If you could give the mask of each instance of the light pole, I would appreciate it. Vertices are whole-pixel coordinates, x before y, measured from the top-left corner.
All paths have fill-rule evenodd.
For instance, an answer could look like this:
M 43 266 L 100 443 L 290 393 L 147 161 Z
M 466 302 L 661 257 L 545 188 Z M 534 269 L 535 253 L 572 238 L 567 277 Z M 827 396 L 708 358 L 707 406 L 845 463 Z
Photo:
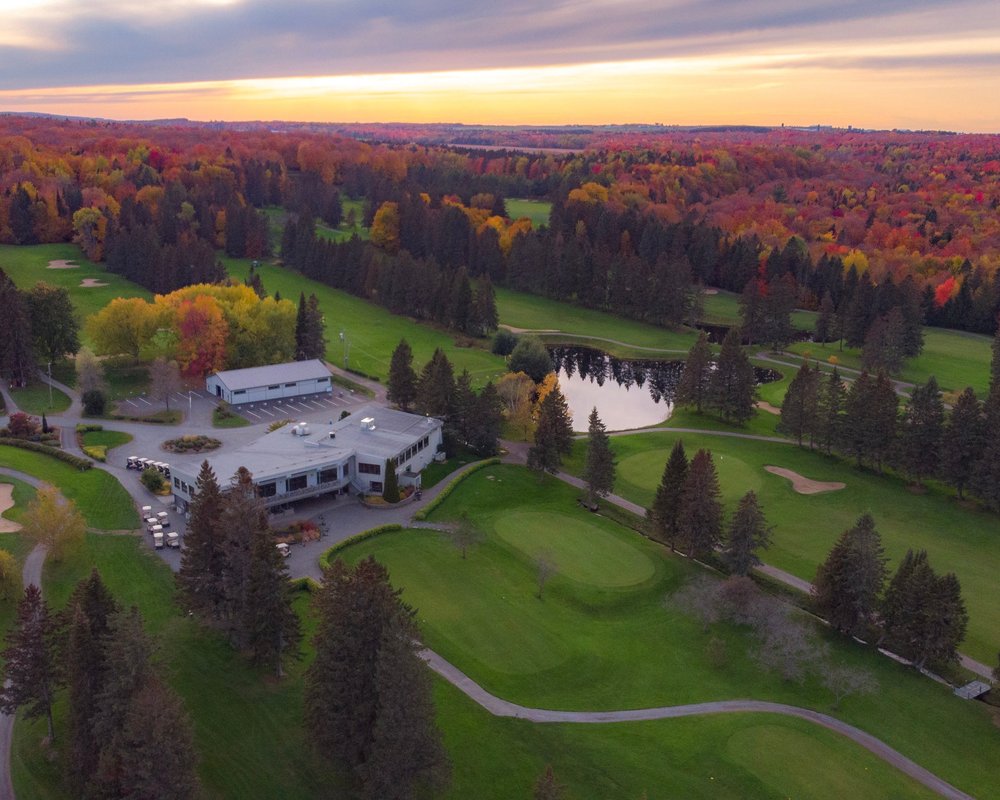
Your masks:
M 51 360 L 47 363 L 49 382 L 48 386 L 49 390 L 49 407 L 51 410 L 53 404 L 52 393 L 52 389 Z
M 341 329 L 338 336 L 344 345 L 344 366 L 345 370 L 348 369 L 349 354 L 350 342 L 349 338 L 346 334 L 345 330 Z

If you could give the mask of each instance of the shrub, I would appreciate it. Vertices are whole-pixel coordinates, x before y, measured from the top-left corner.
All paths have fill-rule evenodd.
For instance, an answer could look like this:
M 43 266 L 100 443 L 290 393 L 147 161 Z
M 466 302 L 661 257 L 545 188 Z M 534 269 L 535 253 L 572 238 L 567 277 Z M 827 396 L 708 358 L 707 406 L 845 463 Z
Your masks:
M 507 356 L 511 354 L 517 343 L 517 337 L 509 331 L 504 329 L 499 329 L 495 334 L 492 341 L 491 352 L 496 355 L 503 356 Z
M 4 431 L 5 434 L 18 439 L 26 439 L 38 433 L 39 429 L 39 424 L 37 419 L 23 412 L 16 412 L 10 416 L 8 424 Z
M 94 432 L 103 431 L 103 425 L 99 424 L 92 424 L 78 423 L 75 430 L 79 434 L 90 432 Z
M 141 474 L 140 479 L 144 486 L 150 491 L 154 493 L 158 493 L 162 492 L 165 486 L 166 482 L 162 474 L 154 468 L 147 468 Z
M 163 448 L 169 452 L 184 453 L 188 452 L 197 453 L 216 449 L 221 446 L 221 441 L 214 438 L 198 434 L 200 435 L 187 435 L 177 438 L 168 440 L 163 443 Z
M 83 471 L 92 468 L 93 462 L 47 445 L 16 438 L 0 437 L 0 445 L 6 445 L 41 453 L 65 462 Z
M 269 424 L 267 431 L 272 432 L 277 430 L 285 426 L 290 423 L 294 422 L 294 420 L 285 418 L 287 419 L 277 420 Z
M 351 412 L 345 409 L 341 412 L 339 419 L 342 420 L 349 416 Z
M 105 445 L 89 445 L 82 447 L 83 452 L 95 460 L 101 462 L 106 462 L 107 448 Z
M 84 414 L 88 416 L 103 416 L 106 410 L 107 402 L 106 398 L 103 392 L 98 389 L 92 389 L 83 393 L 81 399 L 83 406 Z

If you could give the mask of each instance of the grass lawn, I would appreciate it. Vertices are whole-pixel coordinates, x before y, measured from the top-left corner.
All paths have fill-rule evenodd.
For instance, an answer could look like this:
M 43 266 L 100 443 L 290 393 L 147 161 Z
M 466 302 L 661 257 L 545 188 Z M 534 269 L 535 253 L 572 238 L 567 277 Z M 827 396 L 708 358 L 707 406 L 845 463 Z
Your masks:
M 104 266 L 87 260 L 78 246 L 71 244 L 45 244 L 28 246 L 0 245 L 0 266 L 12 279 L 19 288 L 26 289 L 41 281 L 66 288 L 82 321 L 88 316 L 98 311 L 113 299 L 119 297 L 141 297 L 148 300 L 152 298 L 152 294 L 138 285 L 105 270 Z M 48 269 L 49 261 L 68 260 L 80 266 L 73 269 Z M 81 287 L 84 278 L 90 278 L 108 285 L 92 287 Z M 84 344 L 88 344 L 86 335 L 81 329 L 81 337 Z
M 90 527 L 103 530 L 121 530 L 138 528 L 139 519 L 132 499 L 118 481 L 111 475 L 97 468 L 81 472 L 68 464 L 46 455 L 8 446 L 0 446 L 0 465 L 24 472 L 54 485 L 67 497 L 76 503 Z
M 689 456 L 703 446 L 713 452 L 725 501 L 730 512 L 747 489 L 757 492 L 769 522 L 775 526 L 773 543 L 763 560 L 810 581 L 842 531 L 850 527 L 862 512 L 872 512 L 893 568 L 908 548 L 926 548 L 937 571 L 953 571 L 959 577 L 970 616 L 968 632 L 961 650 L 984 662 L 993 664 L 1000 641 L 1000 608 L 996 603 L 996 575 L 1000 569 L 1000 539 L 996 538 L 997 518 L 989 513 L 959 507 L 947 491 L 933 486 L 925 496 L 911 493 L 902 480 L 857 470 L 847 463 L 789 445 L 706 435 L 655 433 L 613 438 L 612 443 L 618 462 L 615 492 L 648 508 L 671 448 L 679 435 Z M 765 464 L 785 467 L 815 480 L 845 482 L 844 490 L 809 496 L 794 493 L 788 480 L 764 471 Z M 584 443 L 578 442 L 565 468 L 579 475 L 584 453 Z
M 530 706 L 571 709 L 633 708 L 731 698 L 769 699 L 830 712 L 831 695 L 812 678 L 803 685 L 784 683 L 759 669 L 748 655 L 746 633 L 726 625 L 715 625 L 712 633 L 727 642 L 728 663 L 720 669 L 711 667 L 704 649 L 708 638 L 695 621 L 663 604 L 664 598 L 693 574 L 695 567 L 641 537 L 576 507 L 576 491 L 548 477 L 542 481 L 522 468 L 501 466 L 484 469 L 465 481 L 432 516 L 438 520 L 452 519 L 465 510 L 489 535 L 464 561 L 446 539 L 431 531 L 406 530 L 363 541 L 344 551 L 344 558 L 355 559 L 372 554 L 386 564 L 404 599 L 415 607 L 428 644 L 486 688 L 504 698 Z M 956 699 L 949 690 L 862 648 L 828 635 L 833 660 L 867 667 L 879 678 L 880 693 L 846 700 L 837 715 L 885 740 L 925 766 L 979 796 L 999 795 L 987 766 L 1000 758 L 1000 747 L 987 709 Z M 760 763 L 762 780 L 797 780 L 795 770 L 782 777 L 783 761 L 808 763 L 816 746 L 778 732 L 768 741 L 780 750 Z M 550 550 L 559 568 L 539 601 L 532 553 L 541 546 Z M 747 732 L 733 747 L 747 762 L 756 763 L 755 732 Z
M 16 478 L 0 473 L 0 484 L 8 484 L 13 487 L 12 494 L 13 506 L 3 512 L 1 516 L 5 519 L 17 522 L 24 512 L 27 505 L 35 496 L 35 491 L 34 487 L 27 483 Z
M 274 265 L 262 264 L 257 270 L 268 293 L 280 290 L 282 297 L 298 302 L 299 292 L 316 293 L 327 324 L 327 360 L 339 366 L 344 365 L 344 346 L 339 337 L 339 331 L 344 330 L 349 341 L 349 366 L 386 380 L 392 352 L 401 338 L 406 338 L 414 352 L 414 366 L 418 373 L 431 357 L 436 346 L 442 348 L 458 373 L 464 368 L 469 370 L 475 384 L 481 385 L 505 372 L 503 359 L 489 353 L 485 341 L 483 347 L 461 348 L 455 346 L 455 334 L 397 315 L 366 301 Z M 224 258 L 223 262 L 231 275 L 242 281 L 249 271 L 249 261 Z
M 348 198 L 342 198 L 343 221 L 340 226 L 333 228 L 327 225 L 319 218 L 315 219 L 315 229 L 318 237 L 334 241 L 344 241 L 356 234 L 362 239 L 369 239 L 369 229 L 362 224 L 364 215 L 363 200 L 352 200 Z M 263 209 L 268 219 L 270 235 L 273 248 L 279 250 L 288 213 L 282 206 L 270 206 Z M 354 211 L 354 224 L 348 224 L 347 218 L 350 211 Z
M 213 409 L 212 418 L 212 426 L 218 428 L 237 428 L 247 426 L 251 424 L 248 420 L 231 410 L 222 411 L 217 407 Z
M 715 294 L 704 294 L 704 316 L 703 321 L 710 324 L 727 325 L 738 325 L 742 321 L 739 306 L 739 294 L 723 290 L 717 290 Z M 795 310 L 791 317 L 794 327 L 812 332 L 817 314 L 811 311 L 801 310 Z
M 531 221 L 533 228 L 537 229 L 543 226 L 548 226 L 552 204 L 551 201 L 514 198 L 505 199 L 506 212 L 511 221 L 526 217 Z
M 464 465 L 480 460 L 481 457 L 470 451 L 464 449 L 442 462 L 432 461 L 421 473 L 421 485 L 423 489 L 428 489 L 437 484 L 447 476 Z
M 0 533 L 0 548 L 12 554 L 17 562 L 19 568 L 27 555 L 35 544 L 34 540 L 16 533 Z M 10 598 L 0 599 L 0 640 L 5 640 L 6 634 L 16 617 L 16 606 L 22 595 L 17 591 Z M 18 485 L 34 491 L 25 484 L 18 482 L 15 486 L 15 502 L 22 502 L 17 497 Z M 0 475 L 0 480 L 4 483 L 16 483 L 12 480 Z M 0 657 L 0 668 L 5 663 Z M 4 517 L 9 517 L 5 512 Z
M 131 442 L 134 438 L 131 434 L 119 431 L 109 430 L 104 430 L 100 431 L 88 431 L 81 434 L 82 442 L 83 446 L 103 446 L 108 450 Z
M 25 387 L 10 390 L 14 402 L 18 405 L 19 409 L 29 414 L 38 415 L 45 413 L 59 413 L 69 409 L 72 400 L 65 393 L 51 386 L 51 405 L 50 401 L 50 389 L 49 385 L 37 380 Z

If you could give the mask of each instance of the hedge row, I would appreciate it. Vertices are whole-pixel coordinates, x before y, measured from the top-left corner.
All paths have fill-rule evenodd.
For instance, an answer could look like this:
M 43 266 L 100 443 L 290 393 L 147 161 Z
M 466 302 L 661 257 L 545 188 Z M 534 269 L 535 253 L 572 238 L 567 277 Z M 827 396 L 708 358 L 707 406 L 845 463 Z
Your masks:
M 82 447 L 83 452 L 95 460 L 101 462 L 106 462 L 107 448 L 105 445 L 90 445 Z
M 0 437 L 0 445 L 15 447 L 44 454 L 65 462 L 83 471 L 91 469 L 93 465 L 92 461 L 74 455 L 57 448 L 48 446 L 40 443 L 14 438 Z
M 464 479 L 476 472 L 488 466 L 496 465 L 500 463 L 500 458 L 494 457 L 474 463 L 449 482 L 447 486 L 430 502 L 422 509 L 414 515 L 414 519 L 422 521 L 426 519 L 450 494 Z
M 321 584 L 311 577 L 306 576 L 300 578 L 292 579 L 289 581 L 294 591 L 303 591 L 311 594 L 321 588 Z
M 367 530 L 346 539 L 339 543 L 332 546 L 322 553 L 319 558 L 319 564 L 322 570 L 326 570 L 330 564 L 331 557 L 341 550 L 359 542 L 369 539 L 384 533 L 395 531 L 402 530 L 403 526 L 399 524 L 385 524 Z
M 103 425 L 99 424 L 94 424 L 78 423 L 76 426 L 76 433 L 96 432 L 103 431 Z

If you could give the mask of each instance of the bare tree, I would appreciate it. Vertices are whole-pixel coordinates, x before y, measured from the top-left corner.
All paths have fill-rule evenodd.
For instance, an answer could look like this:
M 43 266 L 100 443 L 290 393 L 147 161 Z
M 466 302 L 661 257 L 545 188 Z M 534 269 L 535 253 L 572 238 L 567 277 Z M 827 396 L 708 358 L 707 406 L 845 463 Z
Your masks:
M 467 513 L 463 512 L 457 524 L 445 531 L 453 546 L 460 551 L 462 559 L 466 560 L 468 550 L 478 545 L 484 540 L 485 536 L 482 530 L 470 520 Z
M 77 388 L 82 395 L 90 391 L 105 391 L 105 383 L 103 366 L 90 348 L 82 347 L 76 356 L 75 366 L 77 377 Z
M 678 590 L 668 597 L 665 602 L 665 606 L 675 608 L 683 613 L 693 616 L 701 622 L 703 631 L 708 632 L 710 625 L 720 620 L 720 613 L 718 603 L 718 582 L 706 576 L 699 576 L 687 582 Z
M 546 584 L 557 571 L 557 566 L 551 551 L 544 550 L 539 552 L 535 558 L 537 588 L 538 590 L 536 595 L 539 600 L 543 599 L 543 593 Z
M 818 641 L 813 631 L 800 621 L 795 619 L 786 611 L 782 614 L 774 614 L 769 617 L 767 624 L 759 633 L 762 639 L 755 658 L 761 666 L 780 675 L 784 681 L 802 683 L 811 667 L 824 657 L 826 649 L 824 645 Z
M 851 695 L 862 694 L 872 694 L 878 690 L 878 681 L 869 671 L 840 664 L 835 664 L 824 667 L 822 678 L 823 685 L 833 693 L 834 697 L 833 710 L 839 709 L 842 700 Z
M 179 368 L 175 361 L 168 361 L 161 357 L 157 357 L 150 365 L 150 395 L 155 399 L 162 400 L 165 404 L 165 408 L 169 411 L 169 399 L 171 394 L 181 389 L 181 381 Z

